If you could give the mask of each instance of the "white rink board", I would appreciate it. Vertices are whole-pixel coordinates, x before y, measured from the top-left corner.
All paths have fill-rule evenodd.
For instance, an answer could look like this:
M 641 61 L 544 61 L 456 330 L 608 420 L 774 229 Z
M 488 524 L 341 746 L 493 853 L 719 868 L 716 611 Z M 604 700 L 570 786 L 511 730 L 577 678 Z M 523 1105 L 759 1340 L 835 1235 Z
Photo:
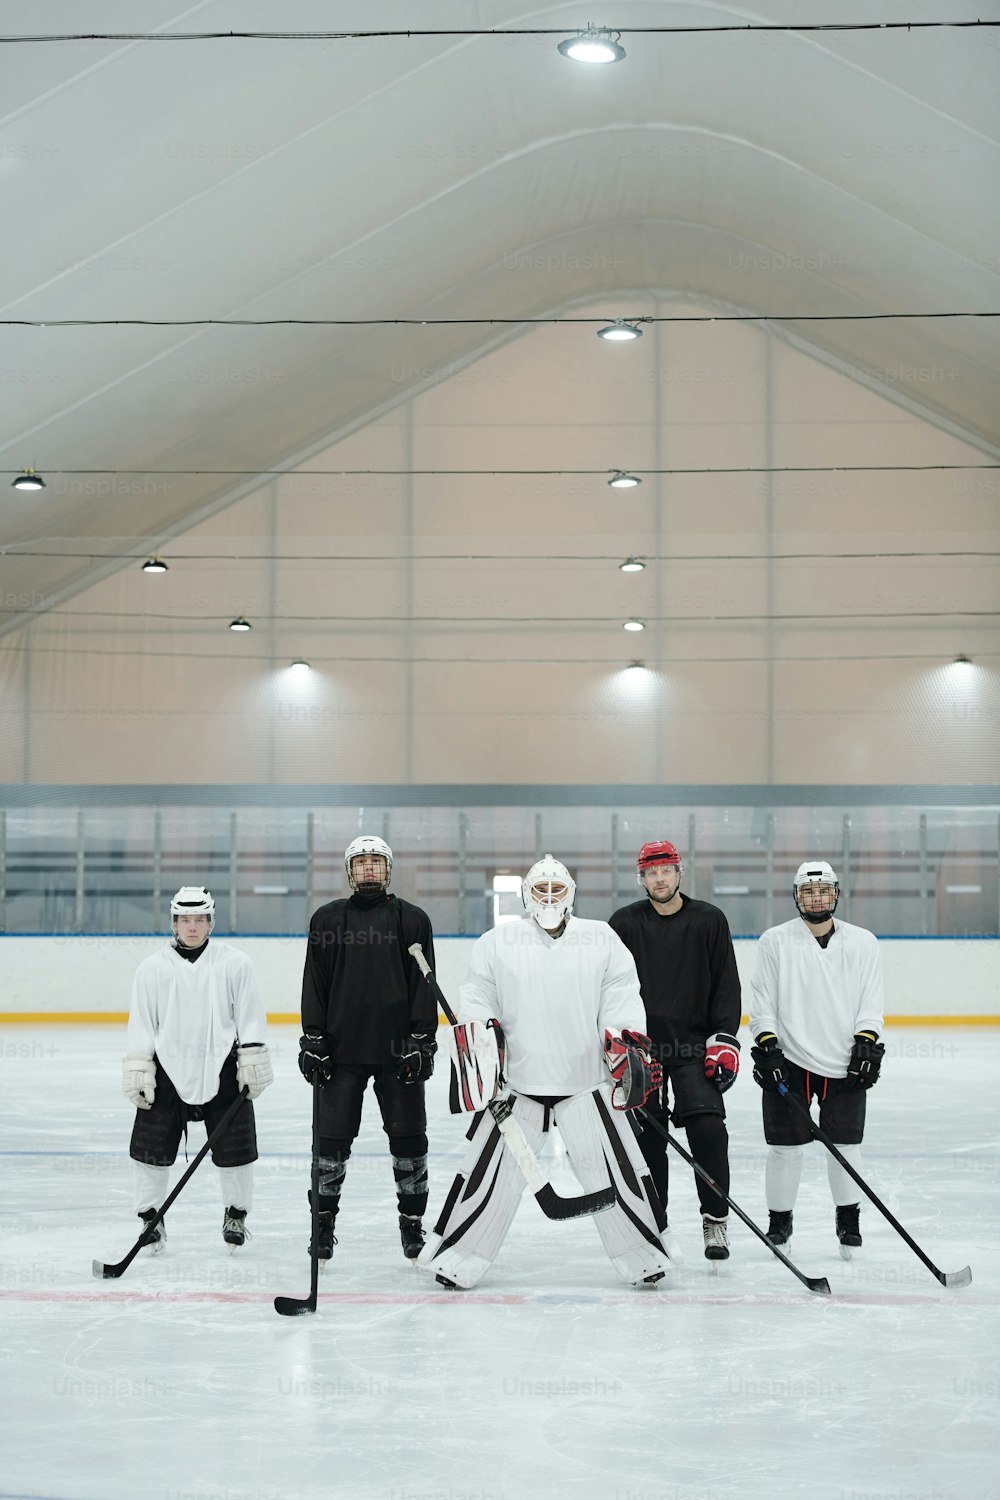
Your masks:
M 0 938 L 0 957 L 5 971 L 1 1012 L 122 1012 L 128 1009 L 133 974 L 139 961 L 169 940 L 165 937 L 6 937 Z M 886 1014 L 906 1016 L 994 1016 L 1000 1013 L 1000 939 L 884 939 L 881 944 L 886 992 Z M 254 963 L 270 1014 L 298 1013 L 305 937 L 232 938 Z M 474 938 L 440 938 L 435 945 L 439 980 L 447 997 L 455 1002 Z M 754 940 L 738 940 L 735 944 L 746 1004 L 756 945 Z
M 291 1032 L 279 1032 L 275 1084 L 256 1106 L 260 1147 L 249 1245 L 230 1257 L 221 1240 L 221 1200 L 214 1168 L 205 1162 L 169 1214 L 167 1253 L 138 1259 L 119 1282 L 92 1280 L 90 1259 L 119 1260 L 136 1238 L 126 1155 L 131 1113 L 120 1095 L 120 1049 L 105 1026 L 0 1027 L 0 1141 L 4 1186 L 0 1289 L 4 1326 L 0 1397 L 6 1423 L 0 1496 L 71 1500 L 627 1500 L 996 1500 L 1000 1487 L 997 1447 L 1000 1379 L 993 1328 L 1000 1308 L 998 1157 L 994 1079 L 1000 1072 L 1000 1036 L 995 1029 L 908 1032 L 871 1097 L 864 1169 L 879 1193 L 942 1270 L 973 1266 L 971 1287 L 945 1291 L 872 1208 L 862 1209 L 863 1248 L 848 1265 L 838 1258 L 821 1147 L 811 1148 L 796 1209 L 792 1256 L 805 1272 L 830 1278 L 832 1298 L 814 1298 L 737 1222 L 732 1229 L 733 1258 L 716 1276 L 703 1258 L 694 1190 L 685 1166 L 672 1174 L 670 1225 L 687 1258 L 662 1292 L 634 1292 L 617 1279 L 589 1222 L 550 1223 L 526 1196 L 498 1261 L 473 1293 L 446 1293 L 401 1258 L 386 1143 L 370 1092 L 345 1187 L 335 1262 L 322 1277 L 318 1315 L 285 1321 L 272 1311 L 273 1295 L 307 1293 L 309 1093 L 296 1071 Z M 749 1214 L 764 1219 L 759 1093 L 746 1072 L 728 1096 L 734 1195 Z M 431 1210 L 438 1212 L 462 1150 L 462 1123 L 446 1115 L 444 1069 L 429 1085 Z M 573 1187 L 558 1154 L 546 1156 L 559 1188 Z M 191 1126 L 191 1155 L 205 1137 Z

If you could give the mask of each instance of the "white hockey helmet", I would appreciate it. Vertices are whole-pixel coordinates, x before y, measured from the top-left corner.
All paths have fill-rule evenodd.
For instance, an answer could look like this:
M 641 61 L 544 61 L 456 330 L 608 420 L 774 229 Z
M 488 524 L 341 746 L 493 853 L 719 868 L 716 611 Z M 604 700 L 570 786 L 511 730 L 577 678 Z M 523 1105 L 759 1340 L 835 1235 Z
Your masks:
M 377 836 L 359 836 L 348 845 L 344 855 L 345 869 L 351 889 L 356 891 L 362 889 L 372 890 L 374 885 L 360 886 L 355 879 L 352 870 L 353 861 L 359 856 L 370 855 L 383 858 L 386 866 L 385 879 L 377 882 L 378 888 L 386 889 L 391 878 L 393 859 L 392 851 L 387 842 Z
M 575 898 L 576 886 L 567 868 L 551 855 L 545 855 L 529 869 L 522 882 L 522 897 L 526 911 L 544 930 L 552 931 L 560 927 L 571 912 Z
M 840 888 L 838 877 L 830 864 L 823 860 L 805 861 L 799 866 L 793 880 L 793 896 L 798 913 L 808 922 L 820 925 L 833 915 L 839 900 Z M 815 905 L 815 898 L 811 898 L 812 904 L 804 910 L 799 900 L 799 891 L 808 887 L 828 888 L 830 893 L 820 906 Z
M 183 886 L 172 896 L 170 904 L 171 924 L 173 925 L 176 918 L 183 915 L 206 915 L 209 919 L 209 932 L 215 927 L 215 903 L 214 898 L 208 889 L 202 886 Z

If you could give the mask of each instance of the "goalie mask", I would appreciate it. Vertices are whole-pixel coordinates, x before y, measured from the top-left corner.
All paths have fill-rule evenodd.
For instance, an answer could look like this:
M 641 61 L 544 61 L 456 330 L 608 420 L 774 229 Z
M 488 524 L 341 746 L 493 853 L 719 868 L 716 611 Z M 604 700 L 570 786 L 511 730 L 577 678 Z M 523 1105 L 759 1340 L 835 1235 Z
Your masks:
M 374 894 L 387 888 L 391 877 L 393 858 L 390 846 L 382 839 L 375 836 L 360 836 L 351 842 L 346 849 L 344 858 L 346 874 L 352 891 L 364 894 Z M 355 871 L 354 864 L 362 859 Z
M 814 925 L 821 925 L 833 916 L 839 899 L 840 889 L 838 878 L 830 864 L 822 860 L 806 861 L 798 867 L 793 882 L 793 897 L 800 916 L 807 922 Z
M 522 883 L 522 897 L 527 913 L 545 930 L 551 932 L 561 927 L 571 912 L 575 896 L 576 886 L 566 867 L 551 855 L 545 855 L 530 868 Z
M 215 900 L 206 887 L 185 886 L 180 888 L 172 898 L 170 904 L 171 926 L 176 931 L 177 918 L 187 915 L 197 916 L 204 915 L 208 917 L 208 930 L 210 934 L 215 924 Z

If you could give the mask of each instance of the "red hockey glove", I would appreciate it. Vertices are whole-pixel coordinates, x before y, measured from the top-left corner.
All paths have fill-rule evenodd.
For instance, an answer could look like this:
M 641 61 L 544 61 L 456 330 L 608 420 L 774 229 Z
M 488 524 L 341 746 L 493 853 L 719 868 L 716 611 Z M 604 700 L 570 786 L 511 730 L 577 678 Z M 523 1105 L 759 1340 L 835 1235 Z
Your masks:
M 704 1069 L 706 1078 L 715 1083 L 721 1093 L 725 1093 L 735 1081 L 739 1070 L 739 1060 L 740 1044 L 736 1037 L 726 1033 L 715 1033 L 707 1039 L 704 1060 Z
M 641 1107 L 650 1095 L 660 1088 L 663 1080 L 662 1067 L 651 1055 L 649 1050 L 652 1044 L 648 1036 L 628 1030 L 618 1034 L 606 1029 L 604 1043 L 605 1059 L 615 1083 L 612 1094 L 612 1106 L 620 1111 Z

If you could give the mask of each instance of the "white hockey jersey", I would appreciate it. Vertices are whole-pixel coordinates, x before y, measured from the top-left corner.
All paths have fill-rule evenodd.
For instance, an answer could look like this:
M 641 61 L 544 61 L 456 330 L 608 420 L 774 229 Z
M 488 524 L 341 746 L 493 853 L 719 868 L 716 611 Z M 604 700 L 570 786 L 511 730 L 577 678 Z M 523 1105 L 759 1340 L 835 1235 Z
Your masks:
M 609 1078 L 603 1055 L 604 1029 L 646 1031 L 645 1015 L 634 959 L 606 922 L 570 917 L 562 934 L 554 939 L 531 918 L 506 923 L 483 934 L 472 948 L 468 972 L 458 994 L 461 1021 L 500 1020 L 507 1044 L 507 1075 L 514 1092 L 567 1096 L 592 1089 Z
M 754 1038 L 763 1031 L 773 1031 L 788 1059 L 805 1069 L 830 1078 L 845 1078 L 856 1031 L 872 1030 L 880 1034 L 884 1028 L 881 962 L 877 940 L 870 931 L 838 920 L 826 948 L 821 947 L 805 922 L 799 917 L 763 932 L 757 947 L 751 990 L 750 1030 Z
M 140 963 L 135 975 L 127 1033 L 128 1055 L 156 1057 L 173 1083 L 181 1099 L 195 1106 L 209 1101 L 218 1091 L 221 1068 L 235 1041 L 245 1044 L 266 1042 L 266 1013 L 251 963 L 243 953 L 228 944 L 210 939 L 204 953 L 193 963 L 181 957 L 170 943 Z

